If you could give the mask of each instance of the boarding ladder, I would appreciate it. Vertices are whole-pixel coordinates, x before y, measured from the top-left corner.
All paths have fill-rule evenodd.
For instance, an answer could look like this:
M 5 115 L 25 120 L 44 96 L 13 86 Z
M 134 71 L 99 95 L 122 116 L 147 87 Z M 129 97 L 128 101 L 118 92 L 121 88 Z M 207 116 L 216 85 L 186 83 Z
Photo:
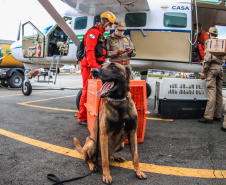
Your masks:
M 51 62 L 51 66 L 49 71 L 48 72 L 48 85 L 49 83 L 49 82 L 53 82 L 55 85 L 57 76 L 58 73 L 60 60 L 62 56 L 63 55 L 53 55 L 53 58 Z M 50 81 L 50 80 L 53 76 L 53 74 L 55 71 L 55 77 L 54 81 Z M 54 62 L 57 57 L 57 61 L 55 69 L 54 67 Z

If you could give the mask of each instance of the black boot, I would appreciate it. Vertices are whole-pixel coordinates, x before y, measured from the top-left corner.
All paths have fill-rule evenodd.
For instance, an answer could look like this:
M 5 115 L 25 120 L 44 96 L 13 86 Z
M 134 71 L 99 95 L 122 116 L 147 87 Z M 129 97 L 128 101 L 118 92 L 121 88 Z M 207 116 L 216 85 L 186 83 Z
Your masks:
M 78 123 L 81 125 L 87 127 L 87 120 L 85 120 Z
M 216 121 L 221 122 L 221 118 L 217 118 L 215 117 L 214 116 L 213 121 Z
M 222 127 L 221 126 L 221 130 L 225 132 L 226 132 L 226 128 Z
M 198 122 L 209 124 L 212 124 L 213 122 L 213 121 L 207 118 L 203 117 L 203 118 L 198 119 Z

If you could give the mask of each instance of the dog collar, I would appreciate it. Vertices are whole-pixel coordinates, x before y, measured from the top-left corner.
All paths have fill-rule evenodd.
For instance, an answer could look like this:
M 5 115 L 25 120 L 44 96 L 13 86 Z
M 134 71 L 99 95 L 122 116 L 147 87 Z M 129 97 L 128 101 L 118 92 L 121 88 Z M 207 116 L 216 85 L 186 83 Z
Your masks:
M 126 97 L 125 97 L 121 99 L 117 99 L 109 98 L 110 101 L 117 102 L 121 102 L 126 100 Z

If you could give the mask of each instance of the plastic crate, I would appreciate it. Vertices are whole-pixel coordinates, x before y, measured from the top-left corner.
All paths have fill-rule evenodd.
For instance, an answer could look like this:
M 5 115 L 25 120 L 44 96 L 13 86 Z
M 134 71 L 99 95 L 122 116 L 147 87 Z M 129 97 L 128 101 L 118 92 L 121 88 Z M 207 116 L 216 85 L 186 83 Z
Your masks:
M 155 112 L 161 115 L 161 118 L 168 119 L 195 119 L 203 117 L 206 105 L 207 99 L 206 84 L 204 80 L 198 79 L 185 79 L 169 78 L 165 78 L 160 81 L 156 82 L 155 93 Z
M 206 81 L 199 79 L 190 79 L 170 78 L 163 78 L 162 81 L 155 83 L 160 83 L 159 86 L 159 99 L 178 100 L 195 100 L 193 99 L 202 100 L 207 100 L 207 96 Z
M 145 130 L 146 124 L 146 115 L 151 113 L 147 111 L 147 104 L 146 85 L 146 81 L 142 80 L 131 80 L 130 83 L 131 90 L 130 91 L 138 113 L 138 117 L 137 138 L 137 142 L 139 143 L 144 141 Z M 96 92 L 100 90 L 102 86 L 102 81 L 98 79 L 89 79 L 88 84 L 87 98 L 87 102 L 85 105 L 87 109 L 87 123 L 89 131 L 92 132 L 94 123 L 98 113 L 98 106 L 99 100 L 100 98 L 96 96 Z M 103 102 L 103 100 L 102 99 L 100 105 L 100 109 Z M 125 143 L 128 143 L 128 140 L 126 140 Z
M 90 132 L 91 133 L 93 129 L 94 123 L 98 113 L 98 105 L 100 98 L 96 96 L 96 92 L 100 90 L 102 86 L 102 81 L 98 79 L 89 79 L 88 82 L 87 99 L 87 103 L 85 105 L 87 109 L 87 126 Z M 103 99 L 102 98 L 99 109 L 101 109 L 103 101 Z

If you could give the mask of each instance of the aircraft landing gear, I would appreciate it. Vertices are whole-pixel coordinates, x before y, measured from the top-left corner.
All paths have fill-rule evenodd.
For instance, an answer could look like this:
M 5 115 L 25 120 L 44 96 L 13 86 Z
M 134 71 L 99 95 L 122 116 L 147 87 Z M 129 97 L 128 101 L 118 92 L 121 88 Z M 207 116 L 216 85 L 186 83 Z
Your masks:
M 23 82 L 22 91 L 25 96 L 29 96 L 32 92 L 32 86 L 30 82 L 25 82 L 24 84 Z
M 152 90 L 150 85 L 147 83 L 146 84 L 146 88 L 147 94 L 147 99 L 151 94 Z
M 25 76 L 24 74 L 25 79 L 22 86 L 22 92 L 25 96 L 29 96 L 32 92 L 32 86 L 29 80 L 29 76 L 31 72 L 30 70 L 26 69 L 25 72 Z
M 79 109 L 79 105 L 81 96 L 82 94 L 82 90 L 84 89 L 82 89 L 77 93 L 76 100 L 76 104 L 78 111 Z
M 150 96 L 152 91 L 151 86 L 147 83 L 147 79 L 148 71 L 142 71 L 140 72 L 141 78 L 141 80 L 145 80 L 146 82 L 146 88 L 147 94 L 147 98 Z

